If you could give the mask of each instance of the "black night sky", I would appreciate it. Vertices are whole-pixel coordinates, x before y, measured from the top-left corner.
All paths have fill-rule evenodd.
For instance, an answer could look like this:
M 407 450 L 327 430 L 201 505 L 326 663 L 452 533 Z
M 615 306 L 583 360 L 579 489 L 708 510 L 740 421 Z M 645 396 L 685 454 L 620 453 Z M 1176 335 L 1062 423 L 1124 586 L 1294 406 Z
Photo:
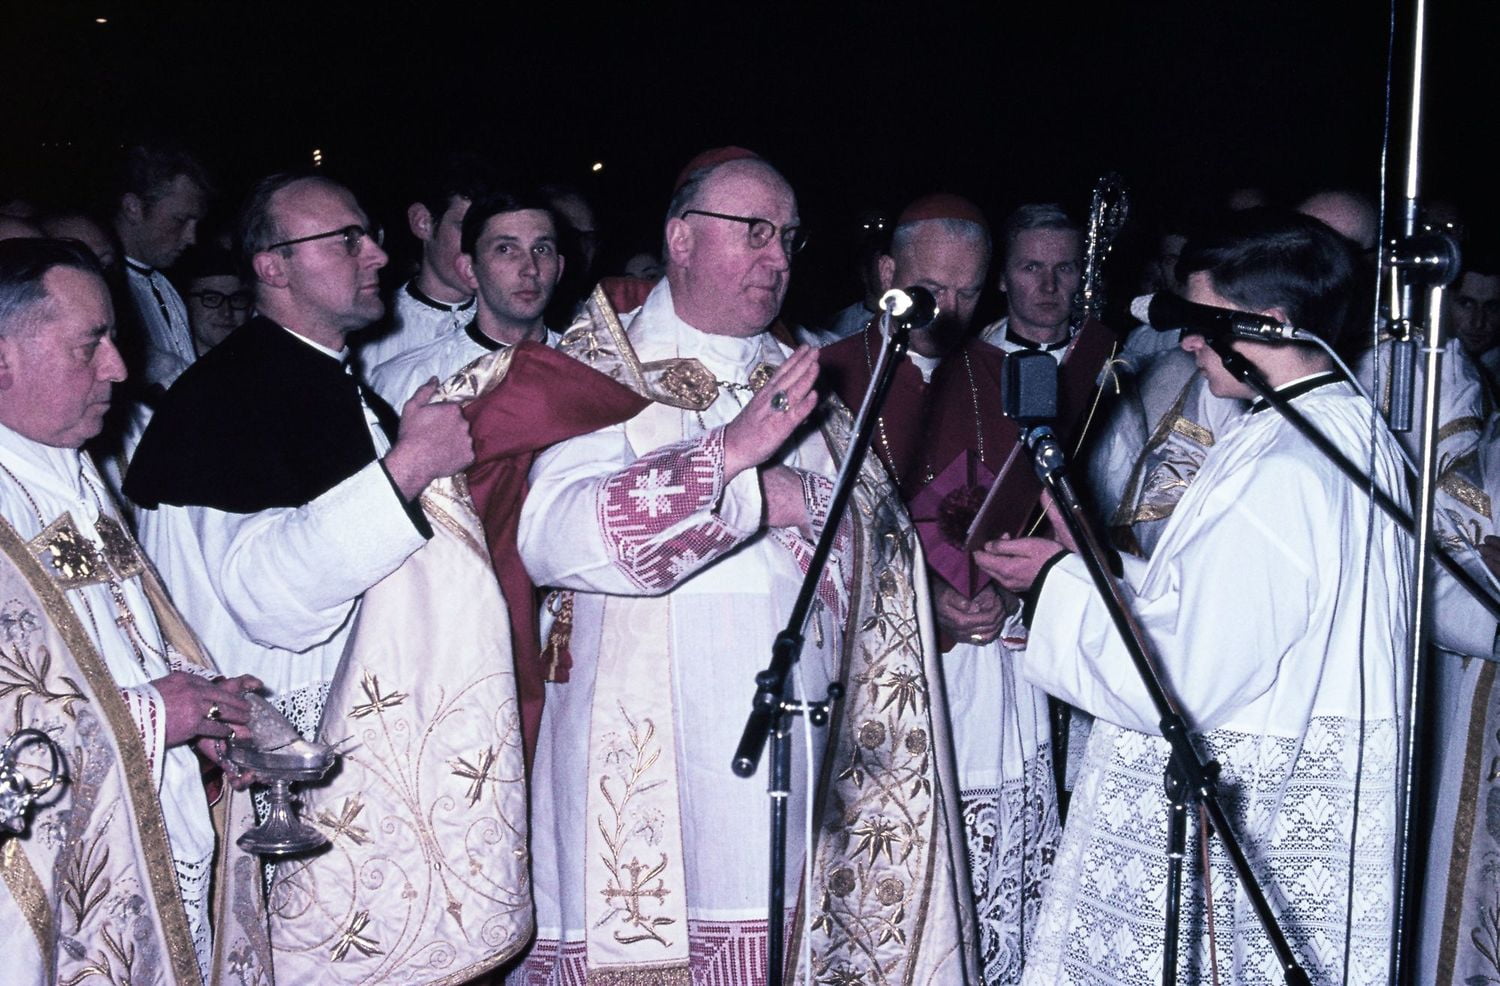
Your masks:
M 842 249 L 857 211 L 942 187 L 968 193 L 997 219 L 1018 201 L 1057 200 L 1081 212 L 1097 175 L 1120 170 L 1136 193 L 1138 217 L 1218 198 L 1230 187 L 1258 184 L 1285 201 L 1315 187 L 1340 183 L 1379 193 L 1388 54 L 1393 15 L 1397 34 L 1390 187 L 1399 194 L 1403 178 L 1410 4 L 1328 2 L 1043 4 L 998 3 L 572 4 L 118 2 L 11 2 L 0 29 L 0 80 L 6 139 L 0 150 L 0 193 L 80 199 L 102 190 L 110 153 L 133 134 L 176 133 L 197 142 L 231 194 L 268 170 L 307 164 L 320 147 L 328 171 L 351 182 L 389 226 L 399 219 L 411 175 L 432 151 L 456 145 L 479 149 L 515 171 L 579 183 L 598 200 L 607 237 L 652 237 L 674 173 L 692 152 L 725 142 L 752 146 L 781 167 L 796 188 L 816 245 L 805 256 L 803 278 L 846 265 Z M 1424 193 L 1457 202 L 1474 233 L 1493 225 L 1490 152 L 1500 5 L 1432 3 Z

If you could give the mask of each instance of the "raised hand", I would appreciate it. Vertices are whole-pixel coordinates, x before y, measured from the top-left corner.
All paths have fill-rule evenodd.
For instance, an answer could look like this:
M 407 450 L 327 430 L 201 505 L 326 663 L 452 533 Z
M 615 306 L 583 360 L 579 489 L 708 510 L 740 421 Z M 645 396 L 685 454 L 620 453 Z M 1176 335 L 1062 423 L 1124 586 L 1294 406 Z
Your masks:
M 818 350 L 808 346 L 800 346 L 775 372 L 768 381 L 724 429 L 726 479 L 733 477 L 745 469 L 759 465 L 771 457 L 813 410 L 818 400 L 815 387 L 818 371 Z

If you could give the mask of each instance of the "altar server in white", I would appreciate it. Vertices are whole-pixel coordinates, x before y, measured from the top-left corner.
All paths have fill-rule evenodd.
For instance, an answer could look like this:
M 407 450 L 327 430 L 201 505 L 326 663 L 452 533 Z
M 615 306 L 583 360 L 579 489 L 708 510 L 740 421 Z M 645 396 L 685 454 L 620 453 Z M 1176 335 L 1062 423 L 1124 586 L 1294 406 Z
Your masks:
M 1408 626 L 1409 538 L 1273 410 L 1258 402 L 1221 434 L 1173 512 L 1150 560 L 1123 558 L 1125 596 L 1191 722 L 1221 765 L 1229 809 L 1282 924 L 1314 983 L 1384 983 L 1387 976 L 1393 909 L 1397 758 L 1404 671 L 1399 651 Z M 1018 661 L 1024 677 L 1098 717 L 1028 963 L 1027 983 L 1159 982 L 1162 953 L 1167 807 L 1162 784 L 1168 753 L 1153 706 L 1080 559 L 1045 540 L 1023 539 L 987 545 L 979 563 L 1012 589 L 1030 591 L 1031 640 Z M 1271 315 L 1316 332 L 1341 325 L 1352 266 L 1346 247 L 1320 223 L 1293 215 L 1259 210 L 1238 214 L 1185 248 L 1180 266 L 1192 301 Z M 1394 442 L 1385 432 L 1370 435 L 1370 410 L 1315 347 L 1235 342 L 1278 391 L 1356 463 L 1373 462 L 1375 482 L 1399 501 L 1405 487 Z M 1185 883 L 1179 982 L 1201 982 L 1210 975 L 1210 948 L 1224 982 L 1281 983 L 1273 954 L 1216 839 L 1212 845 L 1212 934 L 1193 824 Z M 1184 338 L 1217 396 L 1252 399 L 1255 393 L 1229 373 L 1199 335 Z

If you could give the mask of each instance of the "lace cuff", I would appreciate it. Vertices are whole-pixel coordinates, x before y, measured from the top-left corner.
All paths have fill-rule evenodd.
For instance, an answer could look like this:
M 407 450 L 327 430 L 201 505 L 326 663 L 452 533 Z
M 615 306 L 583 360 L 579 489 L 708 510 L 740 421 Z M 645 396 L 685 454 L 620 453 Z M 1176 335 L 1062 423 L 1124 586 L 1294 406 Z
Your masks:
M 725 490 L 723 428 L 717 428 L 690 442 L 672 444 L 643 456 L 624 469 L 608 477 L 600 490 L 597 509 L 600 529 L 616 566 L 644 591 L 666 591 L 704 565 L 735 547 L 750 532 L 738 530 L 717 512 Z

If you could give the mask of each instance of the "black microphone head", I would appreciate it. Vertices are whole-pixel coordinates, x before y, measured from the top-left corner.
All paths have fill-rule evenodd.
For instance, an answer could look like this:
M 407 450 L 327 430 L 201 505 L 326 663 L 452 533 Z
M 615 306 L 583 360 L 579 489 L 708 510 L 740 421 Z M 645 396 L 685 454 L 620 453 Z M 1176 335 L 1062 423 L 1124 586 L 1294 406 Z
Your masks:
M 1213 337 L 1224 334 L 1260 341 L 1283 341 L 1295 339 L 1296 330 L 1271 316 L 1243 310 L 1196 303 L 1169 292 L 1158 292 L 1138 299 L 1132 303 L 1132 314 L 1139 306 L 1145 308 L 1146 322 L 1159 331 L 1181 330 L 1185 333 Z
M 905 288 L 905 292 L 911 300 L 911 308 L 903 318 L 912 328 L 922 328 L 930 324 L 939 315 L 939 309 L 934 295 L 928 290 L 919 286 Z
M 1056 418 L 1058 411 L 1058 388 L 1059 366 L 1056 359 L 1050 354 L 1036 351 L 1018 350 L 1007 354 L 1002 365 L 1001 396 L 1003 413 L 1024 427 L 1050 422 Z
M 1228 322 L 1222 317 L 1226 310 L 1195 304 L 1170 291 L 1162 291 L 1136 299 L 1132 304 L 1132 315 L 1136 314 L 1137 306 L 1144 302 L 1144 321 L 1158 331 L 1182 330 L 1201 334 L 1228 329 Z

